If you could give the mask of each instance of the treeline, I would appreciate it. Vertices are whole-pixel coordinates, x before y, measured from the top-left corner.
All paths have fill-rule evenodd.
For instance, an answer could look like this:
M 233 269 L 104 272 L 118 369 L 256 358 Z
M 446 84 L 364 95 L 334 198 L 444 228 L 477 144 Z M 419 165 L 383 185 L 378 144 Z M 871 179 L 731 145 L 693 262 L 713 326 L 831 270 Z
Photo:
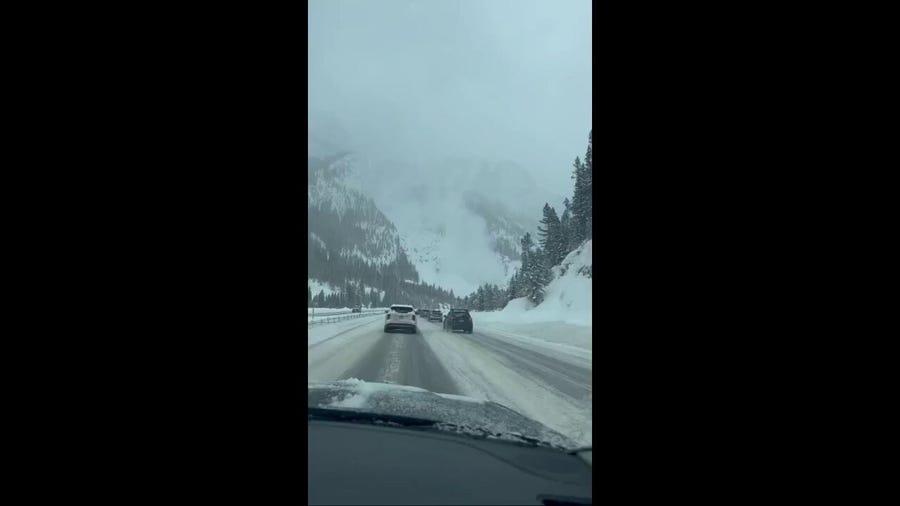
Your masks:
M 458 300 L 452 290 L 447 291 L 433 284 L 419 283 L 412 283 L 404 281 L 397 283 L 389 281 L 383 298 L 378 290 L 371 288 L 367 289 L 361 281 L 348 281 L 340 285 L 332 285 L 339 287 L 332 293 L 326 295 L 323 289 L 314 295 L 308 285 L 308 307 L 327 307 L 331 308 L 350 307 L 357 305 L 372 307 L 380 307 L 392 304 L 411 304 L 417 307 L 430 308 L 441 303 L 451 304 Z
M 488 283 L 481 286 L 473 293 L 459 300 L 458 304 L 471 309 L 483 311 L 501 309 L 512 299 L 526 297 L 534 304 L 540 304 L 544 298 L 544 289 L 552 279 L 551 267 L 560 264 L 567 254 L 592 237 L 592 131 L 589 135 L 589 142 L 583 162 L 578 156 L 574 159 L 572 177 L 575 182 L 572 201 L 565 199 L 561 217 L 553 207 L 545 203 L 541 225 L 538 229 L 538 244 L 534 244 L 531 234 L 527 233 L 521 238 L 521 266 L 513 275 L 504 289 Z M 591 276 L 590 271 L 585 271 L 586 275 Z
M 308 285 L 308 298 L 307 307 L 325 307 L 329 308 L 352 307 L 356 305 L 371 307 L 379 307 L 382 301 L 380 293 L 374 289 L 366 290 L 362 282 L 353 283 L 349 281 L 343 285 L 341 289 L 333 293 L 326 295 L 322 289 L 314 297 Z
M 508 301 L 507 290 L 494 284 L 485 284 L 478 287 L 476 291 L 469 295 L 461 299 L 457 303 L 458 307 L 462 307 L 478 311 L 488 311 L 502 309 Z
M 386 253 L 399 249 L 394 225 L 368 200 L 353 200 L 354 204 L 339 212 L 333 209 L 330 203 L 308 206 L 308 230 L 315 238 L 309 237 L 310 241 L 319 244 L 319 240 L 329 245 L 330 250 L 337 252 L 357 250 L 363 257 L 376 258 Z
M 310 235 L 308 241 L 308 277 L 327 282 L 335 286 L 342 286 L 347 279 L 359 280 L 366 285 L 385 289 L 393 283 L 398 283 L 403 280 L 419 281 L 419 275 L 414 265 L 409 259 L 402 248 L 397 246 L 397 257 L 388 264 L 378 264 L 371 261 L 365 260 L 354 254 L 327 249 Z

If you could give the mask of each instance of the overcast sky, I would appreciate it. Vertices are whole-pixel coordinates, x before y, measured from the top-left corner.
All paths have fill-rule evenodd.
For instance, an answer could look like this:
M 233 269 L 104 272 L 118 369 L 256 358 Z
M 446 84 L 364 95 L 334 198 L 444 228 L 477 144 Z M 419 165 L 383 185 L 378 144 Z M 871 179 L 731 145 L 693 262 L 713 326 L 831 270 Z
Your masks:
M 311 129 L 319 117 L 331 116 L 341 124 L 357 147 L 361 146 L 377 155 L 396 157 L 412 161 L 448 155 L 476 156 L 515 161 L 534 173 L 538 180 L 561 194 L 571 194 L 571 163 L 576 155 L 583 157 L 591 124 L 591 0 L 309 0 L 308 93 Z

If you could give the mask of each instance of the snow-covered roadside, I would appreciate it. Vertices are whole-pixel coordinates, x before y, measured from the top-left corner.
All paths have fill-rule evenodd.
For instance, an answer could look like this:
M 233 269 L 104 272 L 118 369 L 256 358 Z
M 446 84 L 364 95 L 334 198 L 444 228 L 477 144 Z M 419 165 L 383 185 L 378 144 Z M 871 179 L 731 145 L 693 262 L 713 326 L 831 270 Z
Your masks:
M 592 327 L 578 326 L 561 322 L 543 322 L 530 324 L 497 322 L 485 322 L 480 318 L 478 313 L 472 313 L 476 332 L 483 333 L 497 339 L 545 353 L 556 355 L 567 355 L 585 359 L 589 361 L 592 359 Z
M 381 322 L 384 313 L 373 313 L 370 315 L 363 316 L 359 318 L 311 327 L 307 328 L 308 340 L 308 348 L 320 343 L 346 331 L 365 325 L 368 325 L 375 321 Z
M 349 309 L 345 308 L 343 309 L 327 309 L 324 311 L 317 309 L 314 317 L 312 310 L 308 311 L 307 324 L 336 323 L 329 320 L 357 319 L 363 317 L 358 313 L 354 313 Z M 385 308 L 377 308 L 367 309 L 363 308 L 360 313 L 363 315 L 376 314 L 383 315 L 387 309 Z
M 554 278 L 545 288 L 544 301 L 536 307 L 524 297 L 511 300 L 503 310 L 491 312 L 476 312 L 479 321 L 483 323 L 529 324 L 552 322 L 561 322 L 577 326 L 592 327 L 592 278 L 588 277 L 592 269 L 592 241 L 587 241 L 578 248 L 567 255 L 560 265 L 552 268 Z
M 352 366 L 370 354 L 374 345 L 379 341 L 378 337 L 382 335 L 382 322 L 380 318 L 373 317 L 326 325 L 309 331 L 308 346 L 308 372 L 307 376 L 309 381 L 331 381 L 345 379 L 344 373 Z
M 342 308 L 307 308 L 308 316 L 316 315 L 317 317 L 321 315 L 329 315 L 351 313 L 352 309 L 348 307 Z M 382 308 L 362 308 L 361 312 L 380 312 L 382 313 L 389 308 L 384 307 Z
M 424 333 L 424 338 L 442 364 L 457 384 L 464 395 L 478 399 L 495 401 L 538 421 L 584 445 L 592 444 L 592 400 L 591 385 L 584 385 L 586 398 L 578 399 L 564 395 L 540 379 L 532 377 L 528 372 L 517 369 L 516 365 L 459 336 L 449 336 L 442 332 Z M 589 359 L 581 358 L 582 363 L 589 363 Z

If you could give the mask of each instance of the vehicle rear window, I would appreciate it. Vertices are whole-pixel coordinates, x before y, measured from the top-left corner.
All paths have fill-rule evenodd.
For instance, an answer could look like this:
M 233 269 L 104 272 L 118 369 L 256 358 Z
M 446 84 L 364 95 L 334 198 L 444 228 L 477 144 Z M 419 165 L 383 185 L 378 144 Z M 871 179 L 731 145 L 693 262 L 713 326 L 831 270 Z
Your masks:
M 408 313 L 412 311 L 412 307 L 392 307 L 391 310 L 397 313 Z

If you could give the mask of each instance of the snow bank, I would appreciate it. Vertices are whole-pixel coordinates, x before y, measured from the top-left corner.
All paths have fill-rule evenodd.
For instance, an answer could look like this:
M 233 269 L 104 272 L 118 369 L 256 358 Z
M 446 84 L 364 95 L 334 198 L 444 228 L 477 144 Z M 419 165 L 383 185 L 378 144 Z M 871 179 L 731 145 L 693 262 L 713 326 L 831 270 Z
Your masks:
M 308 327 L 307 331 L 308 341 L 308 348 L 327 340 L 354 329 L 376 322 L 380 324 L 382 320 L 377 313 L 370 314 L 372 315 L 323 325 L 319 325 Z
M 422 336 L 446 370 L 456 383 L 464 396 L 479 400 L 488 400 L 504 405 L 525 416 L 537 421 L 585 446 L 592 445 L 592 395 L 588 386 L 588 397 L 583 399 L 569 397 L 546 383 L 544 378 L 536 378 L 527 371 L 520 368 L 520 364 L 507 360 L 493 353 L 485 353 L 485 349 L 477 344 L 458 336 L 448 336 L 440 332 L 425 332 Z M 476 320 L 476 333 L 480 331 Z
M 592 269 L 592 241 L 587 241 L 577 249 L 568 254 L 560 265 L 552 268 L 555 279 L 545 288 L 545 300 L 538 306 L 534 306 L 525 298 L 511 300 L 502 311 L 478 313 L 478 321 L 489 323 L 520 323 L 559 322 L 588 327 L 592 327 L 592 279 L 584 275 Z
M 479 316 L 474 323 L 477 331 L 498 339 L 539 351 L 557 356 L 561 354 L 584 358 L 588 360 L 592 359 L 592 327 L 576 325 L 559 321 L 551 322 L 517 323 L 484 321 Z
M 308 315 L 310 316 L 314 314 L 317 316 L 332 315 L 350 313 L 352 308 L 345 307 L 343 308 L 308 308 Z
M 354 311 L 348 307 L 315 307 L 317 308 L 309 307 L 306 310 L 306 316 L 312 316 L 314 312 L 317 317 L 351 313 Z M 373 308 L 364 307 L 360 309 L 364 313 L 383 313 L 389 309 L 385 307 L 371 307 Z

